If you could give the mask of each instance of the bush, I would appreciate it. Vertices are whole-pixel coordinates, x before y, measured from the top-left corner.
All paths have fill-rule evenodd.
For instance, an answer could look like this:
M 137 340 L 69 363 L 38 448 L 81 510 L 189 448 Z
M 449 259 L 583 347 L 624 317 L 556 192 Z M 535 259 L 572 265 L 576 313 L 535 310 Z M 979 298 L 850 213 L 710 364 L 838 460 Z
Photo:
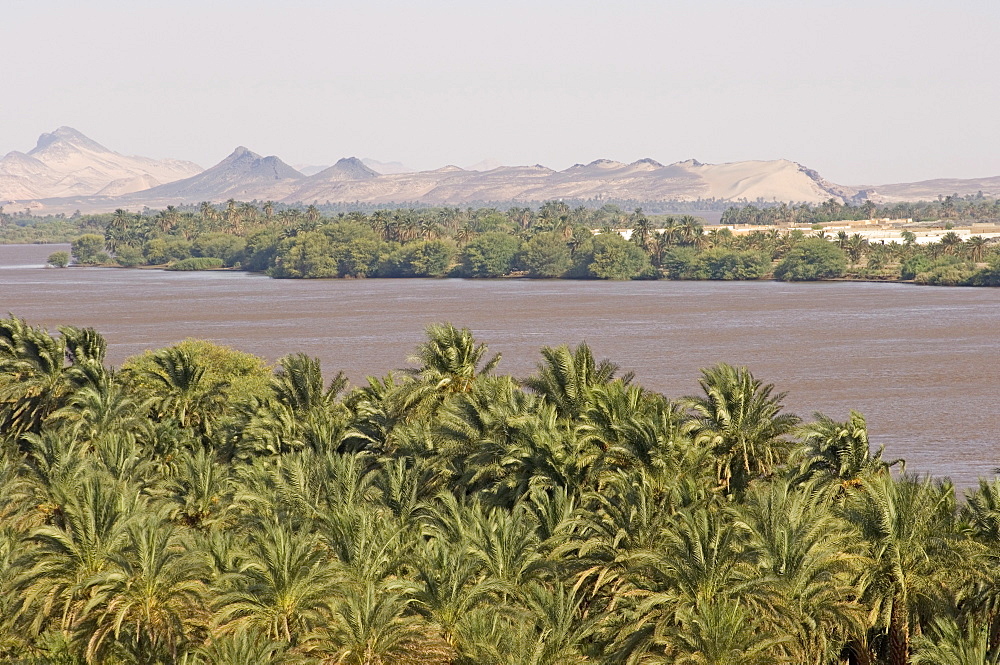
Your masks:
M 723 248 L 716 248 L 706 251 L 697 257 L 696 263 L 699 275 L 704 275 L 703 279 L 720 280 L 753 280 L 760 279 L 769 271 L 771 263 L 769 256 L 761 252 L 751 251 L 740 251 Z
M 807 281 L 834 278 L 843 276 L 847 266 L 847 257 L 841 249 L 829 241 L 818 238 L 806 238 L 800 242 L 788 252 L 775 270 L 774 276 L 779 280 L 788 281 Z
M 211 257 L 192 257 L 178 262 L 171 265 L 166 268 L 167 270 L 178 271 L 192 271 L 218 269 L 223 267 L 223 263 L 222 259 Z
M 917 274 L 914 278 L 914 282 L 918 284 L 929 285 L 954 286 L 971 285 L 976 274 L 973 268 L 966 263 L 939 265 L 927 271 Z
M 440 277 L 446 275 L 451 268 L 455 252 L 454 246 L 444 241 L 436 240 L 410 243 L 391 252 L 382 262 L 378 271 L 380 277 Z
M 108 262 L 108 257 L 105 251 L 105 242 L 103 236 L 95 234 L 84 234 L 71 243 L 71 253 L 76 262 L 85 265 L 94 265 Z
M 142 264 L 144 261 L 143 253 L 139 249 L 127 246 L 122 246 L 117 250 L 115 259 L 118 264 L 124 267 L 133 267 Z
M 191 257 L 191 243 L 181 238 L 154 238 L 144 243 L 143 252 L 147 263 L 151 265 L 159 265 L 166 264 L 172 261 L 180 261 Z
M 915 278 L 917 274 L 929 271 L 933 268 L 935 263 L 933 259 L 923 254 L 917 254 L 902 261 L 900 271 L 902 280 L 911 280 Z
M 514 259 L 520 249 L 520 240 L 515 236 L 500 232 L 489 232 L 481 235 L 472 240 L 463 250 L 461 259 L 463 272 L 467 277 L 484 278 L 494 278 L 504 276 L 512 271 Z
M 213 257 L 222 259 L 225 266 L 230 267 L 242 260 L 246 244 L 246 240 L 235 235 L 223 233 L 209 233 L 198 236 L 191 245 L 191 253 L 197 257 Z
M 617 233 L 604 233 L 594 238 L 592 257 L 587 269 L 590 276 L 600 279 L 619 280 L 631 279 L 647 275 L 652 270 L 648 254 L 634 244 L 627 241 Z
M 63 251 L 58 251 L 48 255 L 47 264 L 60 268 L 64 268 L 68 266 L 71 258 L 69 252 Z
M 558 278 L 566 274 L 572 266 L 572 255 L 567 241 L 560 234 L 548 232 L 539 234 L 530 239 L 525 245 L 520 259 L 520 263 L 532 278 Z

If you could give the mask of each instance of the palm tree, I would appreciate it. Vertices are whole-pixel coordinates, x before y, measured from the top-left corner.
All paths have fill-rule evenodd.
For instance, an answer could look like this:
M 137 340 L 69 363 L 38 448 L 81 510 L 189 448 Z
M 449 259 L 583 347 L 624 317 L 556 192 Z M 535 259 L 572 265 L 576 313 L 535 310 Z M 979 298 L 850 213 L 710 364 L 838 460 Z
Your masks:
M 491 373 L 500 361 L 501 355 L 497 354 L 480 367 L 488 350 L 488 345 L 476 343 L 471 331 L 467 328 L 458 329 L 451 323 L 428 325 L 426 332 L 428 340 L 419 346 L 416 353 L 409 361 L 420 363 L 420 368 L 411 372 L 429 384 L 434 385 L 438 391 L 449 393 L 462 393 L 471 391 L 477 376 Z
M 238 630 L 228 634 L 212 637 L 208 644 L 195 652 L 199 658 L 197 662 L 206 665 L 281 665 L 287 662 L 284 656 L 285 645 L 281 642 L 268 639 L 263 633 L 250 630 Z
M 854 582 L 858 573 L 866 564 L 854 530 L 832 512 L 821 496 L 808 487 L 797 491 L 789 481 L 778 479 L 752 489 L 740 514 L 749 531 L 749 543 L 759 574 L 776 595 L 775 601 L 759 615 L 775 634 L 787 635 L 789 639 L 785 646 L 796 663 L 820 665 L 834 661 L 847 641 L 859 642 L 867 627 L 863 619 L 863 607 L 855 601 L 859 592 Z
M 883 461 L 882 456 L 884 445 L 872 454 L 868 438 L 867 426 L 863 415 L 852 410 L 846 422 L 837 422 L 822 414 L 815 414 L 817 421 L 802 426 L 803 445 L 795 450 L 790 461 L 799 464 L 802 477 L 818 479 L 822 483 L 832 482 L 838 485 L 838 492 L 850 492 L 863 486 L 866 481 L 876 475 L 886 474 L 893 465 L 902 464 L 903 460 Z
M 933 621 L 928 632 L 917 637 L 914 642 L 914 652 L 911 662 L 915 665 L 1000 665 L 1000 649 L 990 644 L 990 630 L 984 626 L 963 626 L 950 617 L 937 617 Z
M 43 329 L 29 326 L 21 318 L 0 319 L 0 376 L 3 380 L 0 386 L 0 434 L 13 442 L 24 432 L 38 432 L 44 419 L 61 406 L 71 386 L 67 380 L 64 363 L 66 352 L 65 338 L 55 338 Z
M 413 593 L 414 608 L 429 620 L 441 628 L 445 641 L 453 648 L 457 646 L 459 625 L 471 614 L 485 607 L 495 607 L 497 597 L 508 588 L 497 580 L 482 576 L 483 565 L 479 559 L 470 555 L 466 550 L 466 542 L 450 543 L 440 538 L 435 538 L 425 543 L 416 565 L 416 580 L 419 586 Z
M 152 406 L 159 419 L 172 418 L 182 427 L 195 429 L 205 436 L 212 434 L 217 416 L 225 405 L 225 389 L 229 385 L 224 382 L 210 383 L 206 378 L 206 368 L 188 351 L 171 346 L 152 355 L 153 367 L 143 372 L 143 378 L 151 383 L 155 388 Z
M 845 508 L 845 517 L 858 528 L 865 541 L 871 563 L 863 569 L 860 581 L 861 599 L 869 607 L 887 641 L 887 661 L 889 665 L 906 665 L 911 653 L 911 636 L 916 633 L 921 608 L 943 607 L 949 603 L 940 595 L 958 584 L 956 579 L 967 566 L 976 564 L 974 558 L 957 546 L 954 491 L 950 485 L 904 477 L 898 480 L 886 474 L 874 477 L 867 485 L 865 494 Z M 951 576 L 947 584 L 933 578 L 946 572 Z
M 59 492 L 59 502 L 54 506 L 50 520 L 32 532 L 30 538 L 35 547 L 26 550 L 19 563 L 24 572 L 13 584 L 19 600 L 17 611 L 23 622 L 36 632 L 49 627 L 69 633 L 78 625 L 90 594 L 88 584 L 111 565 L 111 558 L 126 547 L 130 520 L 142 509 L 142 499 L 136 490 L 125 485 L 110 482 L 108 478 L 92 473 L 78 484 Z
M 584 342 L 572 350 L 567 346 L 553 347 L 544 347 L 540 350 L 544 360 L 537 365 L 537 374 L 522 381 L 525 387 L 543 396 L 547 401 L 555 406 L 560 416 L 572 421 L 581 417 L 589 402 L 594 388 L 617 380 L 626 384 L 630 383 L 635 374 L 630 372 L 616 379 L 619 366 L 606 359 L 596 363 L 589 346 Z
M 631 226 L 633 232 L 631 240 L 644 250 L 648 250 L 650 245 L 650 237 L 652 230 L 652 223 L 643 213 L 641 208 L 637 208 L 630 218 Z
M 335 570 L 317 537 L 299 532 L 293 533 L 286 525 L 273 523 L 261 525 L 248 541 L 239 570 L 223 577 L 223 591 L 215 603 L 216 621 L 224 632 L 243 628 L 262 631 L 270 639 L 283 641 L 294 647 L 309 632 L 327 623 L 329 602 L 338 595 L 339 584 Z
M 976 235 L 968 238 L 965 242 L 965 247 L 964 248 L 968 255 L 970 260 L 974 263 L 982 263 L 987 245 L 987 241 L 982 236 Z
M 790 445 L 785 438 L 799 422 L 798 416 L 781 413 L 784 392 L 772 396 L 774 386 L 757 380 L 745 367 L 737 368 L 727 364 L 721 364 L 703 371 L 699 381 L 705 396 L 687 398 L 685 402 L 692 414 L 691 429 L 697 441 L 711 450 L 716 458 L 718 480 L 723 490 L 740 492 L 746 488 L 753 479 L 771 475 L 784 460 Z
M 207 569 L 201 556 L 185 548 L 175 527 L 161 521 L 153 514 L 130 526 L 122 550 L 110 556 L 109 567 L 87 582 L 92 595 L 84 609 L 81 627 L 88 636 L 86 653 L 89 660 L 123 649 L 131 662 L 153 665 L 168 658 L 174 662 L 189 643 L 200 643 L 207 616 L 204 602 L 208 589 L 206 582 Z
M 427 624 L 416 614 L 411 611 L 411 601 L 390 585 L 370 582 L 338 599 L 334 605 L 334 620 L 331 625 L 313 633 L 305 650 L 308 655 L 325 663 L 351 665 L 442 665 L 452 662 L 453 651 L 432 626 Z
M 949 231 L 942 236 L 939 242 L 945 254 L 951 255 L 956 253 L 963 242 L 960 236 L 953 231 Z

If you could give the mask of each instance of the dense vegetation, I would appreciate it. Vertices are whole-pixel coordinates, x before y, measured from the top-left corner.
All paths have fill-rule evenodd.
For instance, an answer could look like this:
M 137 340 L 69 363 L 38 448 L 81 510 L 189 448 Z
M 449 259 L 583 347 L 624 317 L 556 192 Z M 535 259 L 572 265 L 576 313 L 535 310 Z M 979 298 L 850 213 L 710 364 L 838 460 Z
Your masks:
M 1000 658 L 1000 480 L 984 481 L 960 505 L 950 483 L 901 475 L 869 445 L 864 417 L 854 412 L 843 422 L 818 414 L 807 423 L 782 409 L 783 395 L 742 368 L 720 365 L 703 371 L 700 395 L 673 400 L 642 388 L 609 361 L 596 361 L 587 346 L 543 348 L 535 375 L 519 379 L 497 373 L 498 360 L 464 328 L 432 325 L 406 370 L 349 390 L 342 375 L 323 377 L 318 361 L 297 353 L 286 357 L 273 373 L 252 355 L 192 340 L 132 359 L 116 370 L 104 365 L 105 342 L 94 330 L 63 327 L 58 336 L 14 318 L 0 321 L 0 656 L 7 662 L 245 664 L 316 662 L 355 664 L 425 663 L 492 664 L 727 663 L 996 663 Z
M 37 224 L 76 225 L 71 247 L 74 261 L 81 265 L 168 266 L 181 270 L 223 267 L 265 272 L 276 278 L 385 277 L 505 277 L 596 279 L 758 279 L 771 276 L 789 280 L 838 279 L 910 280 L 926 284 L 987 286 L 1000 284 L 1000 245 L 977 235 L 965 240 L 952 231 L 932 245 L 918 245 L 913 234 L 905 231 L 902 243 L 871 243 L 860 235 L 839 231 L 834 238 L 816 220 L 865 218 L 870 215 L 934 215 L 947 220 L 996 220 L 996 200 L 948 197 L 939 203 L 847 206 L 831 202 L 818 206 L 747 206 L 726 211 L 730 221 L 749 221 L 761 224 L 794 221 L 813 224 L 813 231 L 784 231 L 774 226 L 735 236 L 727 228 L 706 227 L 695 216 L 648 216 L 638 209 L 628 214 L 611 204 L 595 209 L 548 202 L 539 208 L 479 209 L 434 208 L 342 213 L 327 217 L 316 205 L 301 209 L 230 201 L 222 210 L 205 202 L 196 210 L 167 209 L 135 215 L 119 209 L 114 215 L 76 217 Z M 631 230 L 627 241 L 616 231 Z M 63 265 L 60 255 L 51 264 Z M 825 245 L 811 238 L 825 238 Z

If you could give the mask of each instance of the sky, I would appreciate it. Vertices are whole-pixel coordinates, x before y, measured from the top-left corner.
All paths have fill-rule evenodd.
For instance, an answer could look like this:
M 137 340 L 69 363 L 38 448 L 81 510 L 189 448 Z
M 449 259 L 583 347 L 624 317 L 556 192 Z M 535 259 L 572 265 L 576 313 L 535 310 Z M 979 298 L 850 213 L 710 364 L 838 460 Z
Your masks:
M 1000 175 L 1000 41 L 998 0 L 828 0 L 535 1 L 363 0 L 254 0 L 90 1 L 4 0 L 0 32 L 0 152 L 31 149 L 39 135 L 66 124 L 120 153 L 188 159 L 208 168 L 240 145 L 294 164 L 326 165 L 348 155 L 400 162 L 417 169 L 472 165 L 487 158 L 509 165 L 540 164 L 559 169 L 601 158 L 629 162 L 648 157 L 666 164 L 691 158 L 708 163 L 786 158 L 808 166 L 836 184 L 855 185 Z

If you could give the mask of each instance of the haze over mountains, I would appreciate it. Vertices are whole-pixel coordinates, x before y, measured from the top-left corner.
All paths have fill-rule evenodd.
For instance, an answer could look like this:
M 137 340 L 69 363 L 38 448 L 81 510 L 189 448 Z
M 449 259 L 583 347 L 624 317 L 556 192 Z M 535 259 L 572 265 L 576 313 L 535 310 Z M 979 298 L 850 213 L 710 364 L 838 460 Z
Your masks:
M 274 156 L 262 157 L 242 146 L 208 170 L 186 161 L 127 156 L 114 152 L 66 126 L 41 136 L 35 148 L 27 153 L 12 151 L 0 160 L 0 202 L 15 209 L 30 208 L 40 213 L 109 211 L 119 207 L 132 209 L 233 199 L 302 203 L 347 203 L 460 205 L 487 202 L 537 202 L 555 199 L 657 201 L 689 201 L 707 198 L 724 201 L 777 201 L 818 203 L 832 198 L 843 200 L 870 198 L 879 201 L 932 199 L 950 193 L 1000 195 L 1000 176 L 970 180 L 946 179 L 858 188 L 842 186 L 826 181 L 816 172 L 790 160 L 747 161 L 713 165 L 691 160 L 665 165 L 646 158 L 628 164 L 603 159 L 557 171 L 543 166 L 498 166 L 489 161 L 464 169 L 452 165 L 431 171 L 413 172 L 398 164 L 344 157 L 328 168 L 310 167 L 308 176 Z

